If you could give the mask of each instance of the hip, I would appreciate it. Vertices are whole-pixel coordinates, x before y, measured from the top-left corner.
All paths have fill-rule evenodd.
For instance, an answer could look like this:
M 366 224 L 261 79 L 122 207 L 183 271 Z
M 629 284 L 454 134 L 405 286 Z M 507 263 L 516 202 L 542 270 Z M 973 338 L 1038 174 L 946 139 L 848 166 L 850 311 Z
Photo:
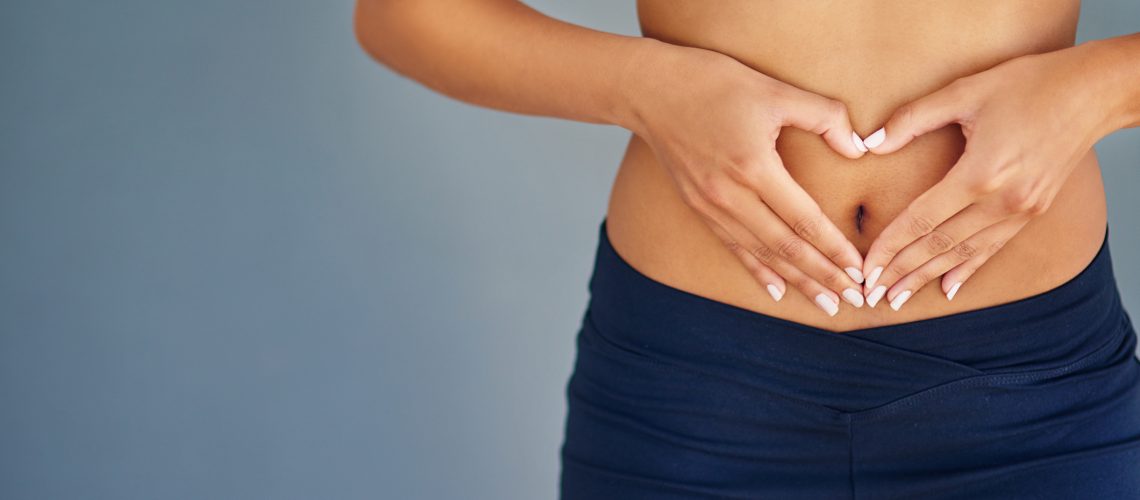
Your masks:
M 1046 292 L 1004 304 L 917 321 L 837 333 L 759 313 L 673 288 L 639 273 L 613 249 L 604 219 L 599 227 L 599 243 L 589 287 L 590 300 L 577 337 L 577 356 L 567 392 L 569 410 L 562 452 L 562 498 L 1010 498 L 1136 498 L 1140 484 L 1133 466 L 1140 457 L 1140 360 L 1136 356 L 1137 337 L 1116 287 L 1106 238 L 1090 261 L 1075 277 Z

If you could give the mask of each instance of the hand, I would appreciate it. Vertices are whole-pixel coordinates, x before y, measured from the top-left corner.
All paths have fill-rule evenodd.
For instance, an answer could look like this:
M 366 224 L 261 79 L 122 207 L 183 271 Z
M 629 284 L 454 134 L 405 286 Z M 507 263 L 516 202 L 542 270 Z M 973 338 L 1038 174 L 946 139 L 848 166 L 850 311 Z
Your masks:
M 784 294 L 788 281 L 830 315 L 836 315 L 840 296 L 856 307 L 862 307 L 862 256 L 785 168 L 774 147 L 782 126 L 792 126 L 821 135 L 831 148 L 847 158 L 860 158 L 866 150 L 852 129 L 844 104 L 794 87 L 760 73 L 728 56 L 710 50 L 662 44 L 666 47 L 642 59 L 627 77 L 637 120 L 631 129 L 648 142 L 659 162 L 667 168 L 686 204 L 694 210 L 778 302 Z
M 911 202 L 872 243 L 865 261 L 867 302 L 873 307 L 884 295 L 895 311 L 917 290 L 941 275 L 941 289 L 950 301 L 964 282 L 1033 218 L 1045 212 L 1078 162 L 1104 133 L 1088 87 L 1081 85 L 1080 52 L 1073 48 L 1044 54 L 1025 56 L 1009 60 L 981 73 L 959 78 L 944 88 L 899 108 L 881 130 L 867 137 L 866 144 L 873 154 L 889 154 L 903 147 L 915 137 L 957 122 L 966 138 L 965 152 L 944 178 Z

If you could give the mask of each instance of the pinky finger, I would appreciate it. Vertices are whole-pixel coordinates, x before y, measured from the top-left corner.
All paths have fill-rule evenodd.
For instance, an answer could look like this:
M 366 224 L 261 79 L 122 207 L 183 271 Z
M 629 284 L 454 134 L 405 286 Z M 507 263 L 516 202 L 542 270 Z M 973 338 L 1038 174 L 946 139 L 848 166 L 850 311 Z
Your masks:
M 775 302 L 779 302 L 785 294 L 786 286 L 785 280 L 769 267 L 760 261 L 737 240 L 718 224 L 706 216 L 706 221 L 713 231 L 739 259 L 752 276 L 765 286 L 766 290 Z
M 977 254 L 945 273 L 941 282 L 941 288 L 948 300 L 953 300 L 962 285 L 986 262 L 1003 247 L 1006 242 L 1014 235 L 1028 222 L 1028 218 L 1013 218 L 999 223 L 986 230 L 996 230 L 997 237 L 989 240 L 979 250 Z

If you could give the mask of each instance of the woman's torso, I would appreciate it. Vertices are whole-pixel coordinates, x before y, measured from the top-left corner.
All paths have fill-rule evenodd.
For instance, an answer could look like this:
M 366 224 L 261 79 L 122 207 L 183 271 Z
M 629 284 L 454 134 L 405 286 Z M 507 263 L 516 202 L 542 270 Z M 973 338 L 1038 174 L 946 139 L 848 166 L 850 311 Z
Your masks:
M 863 137 L 881 126 L 895 108 L 943 86 L 959 76 L 975 73 L 1013 57 L 1072 46 L 1080 7 L 1077 0 L 879 2 L 719 0 L 715 2 L 639 0 L 638 7 L 643 35 L 676 44 L 705 48 L 724 53 L 776 79 L 847 103 L 854 129 Z M 1012 301 L 1052 289 L 1076 275 L 1092 260 L 1103 240 L 1106 218 L 1105 197 L 1096 156 L 1092 151 L 1079 163 L 1049 209 L 1028 224 L 965 283 L 953 301 L 947 301 L 937 280 L 918 290 L 899 312 L 884 306 L 855 308 L 841 302 L 839 315 L 828 317 L 792 286 L 778 304 L 692 210 L 683 203 L 671 179 L 643 140 L 633 135 L 615 179 L 606 216 L 609 238 L 620 255 L 643 274 L 673 287 L 761 313 L 835 331 L 843 331 L 928 318 Z M 786 127 L 776 146 L 789 171 L 864 255 L 875 237 L 912 200 L 940 179 L 959 157 L 965 144 L 958 127 L 951 126 L 918 138 L 895 154 L 850 160 L 832 152 L 818 135 Z

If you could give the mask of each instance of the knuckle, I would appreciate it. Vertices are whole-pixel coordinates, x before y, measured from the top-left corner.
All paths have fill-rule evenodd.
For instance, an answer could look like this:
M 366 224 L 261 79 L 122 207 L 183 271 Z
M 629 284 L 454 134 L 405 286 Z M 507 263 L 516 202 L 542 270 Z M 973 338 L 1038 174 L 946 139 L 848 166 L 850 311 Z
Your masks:
M 909 235 L 915 238 L 921 237 L 931 232 L 934 227 L 931 221 L 922 215 L 910 215 L 907 220 L 906 227 Z
M 967 242 L 962 242 L 954 247 L 953 251 L 961 260 L 968 260 L 977 254 L 977 247 Z
M 720 181 L 710 181 L 704 183 L 701 188 L 701 194 L 711 205 L 722 208 L 729 208 L 730 203 L 723 185 Z
M 781 103 L 786 101 L 795 97 L 795 92 L 799 89 L 783 85 L 774 84 L 771 79 L 764 78 L 760 80 L 762 87 L 761 95 L 767 96 L 772 103 Z
M 806 246 L 806 242 L 798 236 L 788 236 L 781 240 L 777 245 L 777 249 L 778 255 L 787 260 L 793 261 L 798 259 L 805 254 Z
M 759 261 L 766 264 L 772 262 L 776 257 L 776 253 L 767 245 L 760 243 L 751 250 L 751 254 Z
M 811 292 L 815 288 L 815 284 L 808 276 L 801 276 L 793 280 L 795 287 L 802 291 L 810 297 L 814 297 L 815 293 Z
M 1001 181 L 997 175 L 980 175 L 971 181 L 968 187 L 975 195 L 986 195 L 991 194 L 997 191 L 1001 185 Z M 985 172 L 989 174 L 993 172 Z
M 900 244 L 893 239 L 888 240 L 884 239 L 880 245 L 879 251 L 881 252 L 884 257 L 891 258 L 895 257 L 901 250 Z
M 999 251 L 1005 244 L 1005 240 L 996 240 L 989 245 L 989 252 L 991 255 Z
M 818 216 L 808 216 L 797 220 L 793 225 L 794 232 L 801 237 L 807 240 L 815 240 L 819 235 L 822 229 L 822 222 Z
M 935 254 L 940 254 L 950 249 L 954 244 L 954 240 L 947 234 L 939 230 L 933 230 L 925 237 L 928 249 Z
M 727 169 L 736 179 L 747 179 L 759 172 L 759 162 L 754 154 L 740 153 L 729 154 L 724 160 Z
M 750 156 L 742 153 L 733 153 L 726 156 L 724 160 L 731 169 L 739 170 L 743 171 L 748 169 L 751 163 Z
M 901 124 L 908 125 L 913 124 L 918 114 L 918 104 L 911 102 L 902 105 L 895 111 L 894 121 Z
M 971 127 L 979 105 L 977 99 L 971 98 L 971 95 L 977 92 L 976 88 L 978 84 L 973 77 L 973 75 L 966 75 L 957 78 L 950 83 L 945 89 L 948 99 L 956 103 L 961 103 L 958 112 L 963 128 L 967 129 Z
M 911 276 L 915 283 L 920 285 L 932 281 L 935 277 L 932 273 L 932 271 L 924 270 L 920 268 L 920 269 L 914 271 Z
M 837 271 L 832 272 L 828 272 L 823 278 L 822 284 L 829 289 L 836 289 L 845 288 L 848 277 L 844 274 Z
M 1027 211 L 1028 215 L 1037 216 L 1041 215 L 1047 211 L 1050 205 L 1050 201 L 1042 197 L 1038 197 L 1030 206 Z
M 910 270 L 908 269 L 900 263 L 901 264 L 891 264 L 887 266 L 879 280 L 879 283 L 887 284 L 883 277 L 889 276 L 900 277 L 906 276 Z
M 833 262 L 839 262 L 843 256 L 845 252 L 843 248 L 837 247 L 829 248 L 824 255 Z
M 778 163 L 774 163 L 763 156 L 758 156 L 749 160 L 747 164 L 739 171 L 746 180 L 751 183 L 754 188 L 758 190 L 772 183 L 775 178 L 777 173 Z
M 765 167 L 764 163 L 753 155 L 741 154 L 732 156 L 727 159 L 727 170 L 732 179 L 741 184 L 757 190 L 765 184 L 766 176 L 770 173 Z
M 738 241 L 732 238 L 724 240 L 725 246 L 731 251 L 738 254 L 742 253 L 742 247 Z
M 681 190 L 681 195 L 685 203 L 694 210 L 705 215 L 711 215 L 713 212 L 707 201 L 700 193 L 698 189 L 694 188 L 690 188 Z
M 1030 209 L 1037 201 L 1030 191 L 1026 189 L 1011 189 L 1003 194 L 1002 201 L 1006 210 L 1011 213 L 1027 213 Z

